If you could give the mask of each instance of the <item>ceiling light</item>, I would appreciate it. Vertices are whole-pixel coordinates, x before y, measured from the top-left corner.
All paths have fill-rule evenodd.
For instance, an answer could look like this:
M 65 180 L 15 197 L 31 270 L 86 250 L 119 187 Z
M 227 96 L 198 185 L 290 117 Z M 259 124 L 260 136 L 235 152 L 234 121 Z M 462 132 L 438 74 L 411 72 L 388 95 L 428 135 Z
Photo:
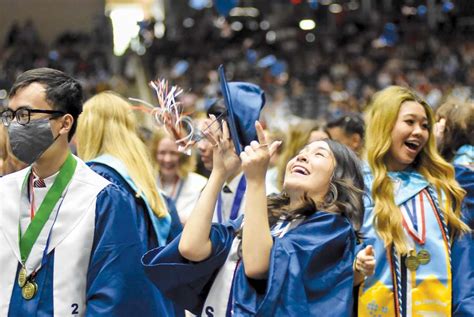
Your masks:
M 343 9 L 341 5 L 339 4 L 331 4 L 329 7 L 329 11 L 334 14 L 336 14 L 341 13 Z
M 305 38 L 308 43 L 311 43 L 315 41 L 316 37 L 313 33 L 310 33 L 306 34 Z
M 231 24 L 231 29 L 234 31 L 241 31 L 243 28 L 243 24 L 241 23 L 242 22 L 236 21 Z
M 316 24 L 314 20 L 310 19 L 304 19 L 299 22 L 299 25 L 300 29 L 305 30 L 313 30 L 316 26 Z
M 232 9 L 231 10 L 229 14 L 229 15 L 234 17 L 238 16 L 257 17 L 258 17 L 260 13 L 258 9 L 253 7 L 236 7 Z
M 270 31 L 266 33 L 266 41 L 271 44 L 272 42 L 273 44 L 276 40 L 276 33 L 274 31 Z
M 268 30 L 270 27 L 270 23 L 268 21 L 264 20 L 260 22 L 260 28 L 263 30 Z

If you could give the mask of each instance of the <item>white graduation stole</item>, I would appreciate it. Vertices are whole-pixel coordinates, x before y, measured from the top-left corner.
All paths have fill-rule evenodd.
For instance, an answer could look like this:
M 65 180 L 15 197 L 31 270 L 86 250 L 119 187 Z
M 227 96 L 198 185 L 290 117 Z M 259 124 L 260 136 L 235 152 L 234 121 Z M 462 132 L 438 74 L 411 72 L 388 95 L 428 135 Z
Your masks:
M 238 248 L 241 241 L 237 236 L 233 241 L 230 251 L 224 264 L 219 271 L 209 292 L 205 302 L 201 316 L 206 317 L 225 317 L 229 300 L 230 300 L 232 284 L 237 266 L 240 259 L 238 252 Z

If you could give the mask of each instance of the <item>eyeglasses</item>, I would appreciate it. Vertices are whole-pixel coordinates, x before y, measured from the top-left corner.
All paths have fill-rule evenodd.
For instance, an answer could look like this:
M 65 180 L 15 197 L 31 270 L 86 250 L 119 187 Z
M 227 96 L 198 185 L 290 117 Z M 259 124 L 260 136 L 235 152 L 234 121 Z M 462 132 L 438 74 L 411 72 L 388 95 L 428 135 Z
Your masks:
M 15 118 L 20 125 L 26 125 L 30 122 L 32 113 L 41 113 L 50 114 L 54 117 L 58 117 L 62 115 L 67 114 L 65 112 L 56 110 L 48 110 L 32 109 L 24 107 L 20 107 L 15 111 L 8 109 L 0 113 L 1 120 L 4 126 L 8 127 Z

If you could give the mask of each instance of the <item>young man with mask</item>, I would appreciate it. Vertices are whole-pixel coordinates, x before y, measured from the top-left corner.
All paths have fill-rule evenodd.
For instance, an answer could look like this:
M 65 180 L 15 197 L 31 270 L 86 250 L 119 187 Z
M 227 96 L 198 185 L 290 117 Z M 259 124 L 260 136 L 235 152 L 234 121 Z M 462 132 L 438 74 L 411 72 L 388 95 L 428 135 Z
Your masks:
M 7 127 L 13 155 L 30 166 L 0 179 L 0 261 L 2 269 L 0 276 L 0 316 L 129 316 L 134 315 L 147 316 L 158 315 L 159 311 L 147 299 L 148 292 L 140 262 L 140 241 L 134 225 L 130 226 L 133 220 L 129 203 L 117 188 L 91 170 L 80 160 L 71 154 L 68 144 L 75 131 L 77 118 L 82 110 L 82 89 L 78 82 L 62 72 L 46 68 L 29 70 L 19 76 L 10 91 L 8 108 L 0 113 L 3 125 Z

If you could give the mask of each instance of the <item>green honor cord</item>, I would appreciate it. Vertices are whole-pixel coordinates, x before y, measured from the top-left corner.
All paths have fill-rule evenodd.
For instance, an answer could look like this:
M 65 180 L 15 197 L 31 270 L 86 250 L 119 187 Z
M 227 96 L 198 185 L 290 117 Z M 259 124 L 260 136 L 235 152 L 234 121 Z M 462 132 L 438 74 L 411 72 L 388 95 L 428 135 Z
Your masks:
M 19 234 L 20 238 L 19 240 L 21 259 L 23 264 L 25 263 L 39 235 L 50 216 L 54 208 L 61 197 L 65 189 L 70 182 L 74 174 L 77 163 L 71 153 L 69 153 L 66 160 L 61 167 L 57 176 L 52 186 L 48 191 L 35 216 L 32 220 L 23 236 L 21 238 L 20 229 L 19 227 Z M 25 180 L 29 177 L 29 173 L 28 173 Z

